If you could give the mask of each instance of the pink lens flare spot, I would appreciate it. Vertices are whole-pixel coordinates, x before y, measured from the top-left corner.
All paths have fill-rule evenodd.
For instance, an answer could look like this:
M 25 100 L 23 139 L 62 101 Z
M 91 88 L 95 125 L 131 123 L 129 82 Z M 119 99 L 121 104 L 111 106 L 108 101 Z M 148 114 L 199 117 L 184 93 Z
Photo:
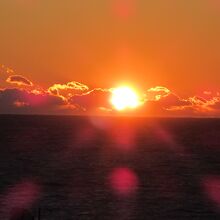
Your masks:
M 109 177 L 109 179 L 110 185 L 113 191 L 113 193 L 119 196 L 125 196 L 125 197 L 133 195 L 136 193 L 138 186 L 138 178 L 134 171 L 131 170 L 131 169 L 124 167 L 120 167 L 122 168 L 117 168 L 112 171 Z
M 203 188 L 205 193 L 212 202 L 217 206 L 218 210 L 220 209 L 220 176 L 207 176 L 209 177 L 205 177 L 202 183 Z
M 28 209 L 39 199 L 41 191 L 41 187 L 37 184 L 35 182 L 28 180 L 26 180 L 19 183 L 18 183 L 9 189 L 6 195 L 3 199 L 3 202 L 5 206 L 5 210 L 6 209 L 12 212 L 14 209 L 18 209 L 23 210 Z

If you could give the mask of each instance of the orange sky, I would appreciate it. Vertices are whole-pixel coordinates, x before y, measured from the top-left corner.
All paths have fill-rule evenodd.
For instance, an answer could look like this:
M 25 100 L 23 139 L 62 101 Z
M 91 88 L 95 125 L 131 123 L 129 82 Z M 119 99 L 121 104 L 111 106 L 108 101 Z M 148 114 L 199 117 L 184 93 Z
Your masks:
M 158 86 L 164 86 L 179 96 L 186 98 L 192 97 L 206 91 L 218 91 L 220 83 L 220 3 L 215 0 L 193 0 L 189 1 L 183 0 L 156 0 L 152 1 L 142 0 L 85 0 L 77 1 L 67 0 L 63 1 L 57 0 L 0 0 L 0 32 L 1 36 L 0 45 L 0 64 L 5 65 L 0 71 L 0 88 L 10 87 L 5 81 L 9 76 L 14 74 L 23 76 L 42 88 L 46 89 L 56 83 L 63 84 L 72 81 L 80 82 L 92 88 L 111 88 L 124 83 L 131 84 L 145 93 L 148 89 Z M 6 73 L 5 67 L 9 67 L 16 71 L 12 74 Z

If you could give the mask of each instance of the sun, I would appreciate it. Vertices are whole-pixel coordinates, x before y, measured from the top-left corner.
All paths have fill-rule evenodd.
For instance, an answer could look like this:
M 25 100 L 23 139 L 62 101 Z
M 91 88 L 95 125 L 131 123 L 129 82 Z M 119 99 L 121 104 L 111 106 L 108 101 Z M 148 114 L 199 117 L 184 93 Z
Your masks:
M 121 87 L 120 87 L 112 89 L 112 96 L 110 100 L 111 104 L 113 105 L 116 110 L 121 111 L 127 109 L 133 109 L 139 106 L 140 105 L 139 98 L 137 94 L 132 88 L 125 86 Z

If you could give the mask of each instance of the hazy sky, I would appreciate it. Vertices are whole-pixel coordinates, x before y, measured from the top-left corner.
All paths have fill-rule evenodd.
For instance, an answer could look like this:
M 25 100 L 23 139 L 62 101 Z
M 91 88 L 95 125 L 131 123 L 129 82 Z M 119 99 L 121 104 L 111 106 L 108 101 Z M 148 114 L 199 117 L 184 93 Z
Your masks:
M 203 89 L 219 87 L 220 81 L 220 3 L 216 0 L 95 0 L 0 0 L 0 63 L 13 68 L 17 73 L 25 76 L 43 86 L 47 86 L 57 82 L 62 83 L 74 80 L 93 86 L 104 87 L 110 87 L 125 82 L 132 83 L 136 86 L 144 89 L 150 87 L 160 85 L 165 86 L 181 94 L 186 94 Z

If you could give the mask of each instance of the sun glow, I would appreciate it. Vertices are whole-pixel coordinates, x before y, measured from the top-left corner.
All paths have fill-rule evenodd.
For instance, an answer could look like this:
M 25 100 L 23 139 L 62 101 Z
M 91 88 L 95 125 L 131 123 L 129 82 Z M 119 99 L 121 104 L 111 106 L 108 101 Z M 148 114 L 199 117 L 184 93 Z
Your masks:
M 121 111 L 129 108 L 132 109 L 138 107 L 140 104 L 138 96 L 134 90 L 129 87 L 119 87 L 112 90 L 112 96 L 110 101 L 112 105 L 113 105 L 115 109 Z

